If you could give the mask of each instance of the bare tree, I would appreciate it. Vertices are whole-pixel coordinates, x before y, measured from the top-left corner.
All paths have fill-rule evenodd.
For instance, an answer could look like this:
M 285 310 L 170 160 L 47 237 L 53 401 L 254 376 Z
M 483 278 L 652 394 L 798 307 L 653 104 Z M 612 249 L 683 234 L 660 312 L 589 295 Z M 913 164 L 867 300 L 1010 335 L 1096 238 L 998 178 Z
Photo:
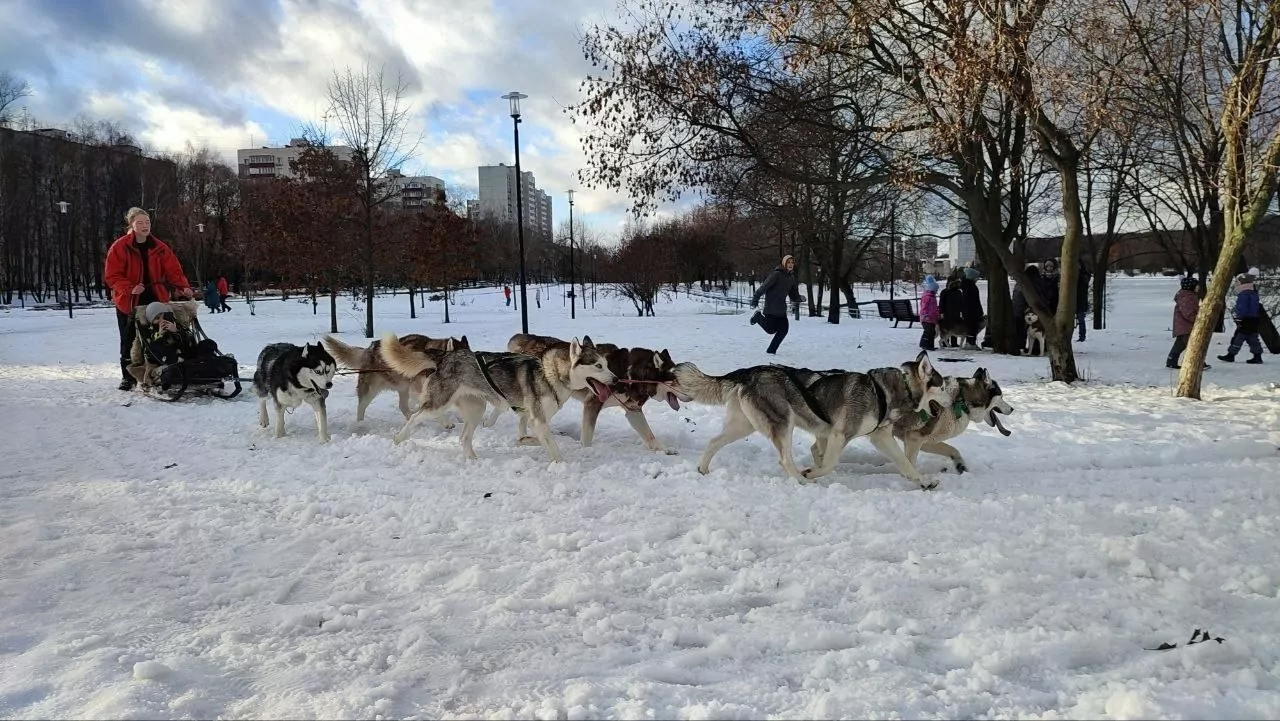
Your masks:
M 7 71 L 2 71 L 0 75 L 0 126 L 6 126 L 10 124 L 11 120 L 10 106 L 21 98 L 30 96 L 31 89 L 28 83 Z
M 1176 392 L 1179 397 L 1200 398 L 1203 365 L 1216 318 L 1224 312 L 1226 299 L 1243 252 L 1244 240 L 1260 222 L 1277 190 L 1277 173 L 1280 162 L 1280 121 L 1275 108 L 1263 103 L 1274 101 L 1274 88 L 1268 88 L 1269 71 L 1280 49 L 1280 3 L 1263 0 L 1205 0 L 1222 28 L 1221 41 L 1231 60 L 1232 77 L 1224 96 L 1221 125 L 1225 142 L 1225 159 L 1221 175 L 1224 240 L 1186 350 Z
M 375 229 L 378 208 L 396 195 L 385 181 L 388 171 L 397 168 L 413 156 L 422 138 L 410 139 L 408 133 L 411 108 L 405 100 L 409 87 L 401 74 L 391 83 L 380 66 L 376 71 L 366 63 L 359 71 L 349 67 L 343 72 L 335 72 L 328 85 L 329 117 L 336 124 L 337 135 L 352 151 L 352 159 L 360 178 L 357 196 L 359 218 L 356 224 L 361 240 L 366 306 L 366 338 L 374 338 L 374 299 L 376 274 Z

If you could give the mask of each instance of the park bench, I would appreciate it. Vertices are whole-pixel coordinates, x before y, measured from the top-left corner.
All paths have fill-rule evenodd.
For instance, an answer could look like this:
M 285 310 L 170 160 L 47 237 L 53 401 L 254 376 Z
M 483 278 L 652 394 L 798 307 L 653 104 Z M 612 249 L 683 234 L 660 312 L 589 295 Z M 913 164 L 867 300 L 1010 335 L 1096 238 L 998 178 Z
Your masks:
M 897 328 L 900 322 L 905 321 L 909 323 L 908 328 L 914 323 L 921 320 L 912 308 L 911 301 L 907 299 L 894 299 L 892 300 L 874 300 L 880 317 L 894 321 L 894 327 Z

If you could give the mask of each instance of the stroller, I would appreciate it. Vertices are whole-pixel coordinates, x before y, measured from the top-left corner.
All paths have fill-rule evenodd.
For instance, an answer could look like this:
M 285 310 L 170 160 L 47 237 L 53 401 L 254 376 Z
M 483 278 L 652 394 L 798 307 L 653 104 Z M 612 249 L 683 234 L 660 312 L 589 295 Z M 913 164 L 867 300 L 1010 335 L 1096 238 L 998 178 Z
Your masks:
M 147 317 L 147 307 L 139 307 L 133 312 L 137 331 L 131 351 L 131 363 L 128 369 L 147 395 L 165 401 L 176 401 L 189 391 L 224 399 L 235 398 L 242 390 L 235 356 L 218 351 L 216 343 L 205 334 L 197 319 L 197 301 L 171 301 L 167 304 L 172 312 L 169 318 L 177 327 L 177 332 L 162 335 L 156 334 L 156 328 Z M 232 384 L 231 390 L 227 390 L 227 382 Z

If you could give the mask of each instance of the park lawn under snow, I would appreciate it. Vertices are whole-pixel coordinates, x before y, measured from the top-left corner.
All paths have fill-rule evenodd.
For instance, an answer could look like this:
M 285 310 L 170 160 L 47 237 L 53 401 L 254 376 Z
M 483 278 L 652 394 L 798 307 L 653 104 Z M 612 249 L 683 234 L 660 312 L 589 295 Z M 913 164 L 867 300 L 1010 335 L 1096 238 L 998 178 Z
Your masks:
M 647 453 L 617 410 L 604 412 L 594 448 L 576 444 L 580 406 L 572 400 L 553 421 L 568 463 L 552 466 L 541 449 L 514 446 L 515 417 L 477 434 L 478 462 L 464 462 L 456 435 L 427 422 L 401 447 L 390 442 L 401 421 L 392 393 L 376 399 L 364 424 L 355 425 L 354 376 L 340 376 L 330 398 L 331 445 L 319 445 L 309 410 L 289 416 L 284 440 L 257 426 L 255 397 L 166 404 L 119 390 L 113 310 L 0 310 L 0 717 L 924 718 L 1280 718 L 1280 394 L 1275 356 L 1261 366 L 1213 364 L 1201 402 L 1172 398 L 1173 373 L 1163 368 L 1176 278 L 1115 279 L 1109 327 L 1077 347 L 1079 367 L 1091 380 L 1073 387 L 1047 382 L 1047 361 L 954 350 L 933 354 L 946 374 L 989 368 L 1014 407 L 1008 439 L 985 426 L 956 440 L 972 472 L 942 475 L 946 460 L 923 455 L 922 471 L 943 476 L 936 492 L 915 490 L 863 439 L 850 444 L 829 483 L 802 486 L 783 477 L 772 448 L 759 435 L 724 449 L 705 478 L 694 470 L 699 453 L 719 428 L 722 408 L 652 404 L 647 412 L 657 435 L 680 455 Z M 551 289 L 529 321 L 533 332 L 663 348 L 713 374 L 764 362 L 767 337 L 741 314 L 714 314 L 715 304 L 681 297 L 642 319 L 626 303 L 604 298 L 573 321 Z M 919 332 L 872 318 L 830 324 L 808 317 L 794 324 L 777 361 L 810 368 L 894 366 L 915 356 Z M 329 326 L 324 306 L 276 300 L 201 318 L 208 333 L 239 358 L 246 379 L 264 343 L 316 341 Z M 503 349 L 520 316 L 488 288 L 461 294 L 445 327 L 438 301 L 410 321 L 405 295 L 378 299 L 378 331 L 467 335 L 476 349 Z M 361 312 L 341 300 L 341 338 L 362 344 Z M 1184 647 L 1197 627 L 1223 639 Z M 807 458 L 808 436 L 796 433 L 796 457 Z

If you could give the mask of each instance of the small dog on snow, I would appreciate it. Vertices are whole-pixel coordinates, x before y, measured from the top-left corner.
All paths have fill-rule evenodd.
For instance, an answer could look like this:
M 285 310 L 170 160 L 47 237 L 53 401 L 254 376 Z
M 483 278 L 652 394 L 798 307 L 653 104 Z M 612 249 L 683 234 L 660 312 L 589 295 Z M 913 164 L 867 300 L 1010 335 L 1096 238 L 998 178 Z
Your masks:
M 264 428 L 269 424 L 267 408 L 268 397 L 273 401 L 276 412 L 275 438 L 284 437 L 284 414 L 286 409 L 294 409 L 306 401 L 315 411 L 319 439 L 327 444 L 330 440 L 327 424 L 326 398 L 333 385 L 333 377 L 337 368 L 334 358 L 319 343 L 300 346 L 289 343 L 274 343 L 265 347 L 259 355 L 253 379 L 254 390 L 259 399 L 259 425 Z

